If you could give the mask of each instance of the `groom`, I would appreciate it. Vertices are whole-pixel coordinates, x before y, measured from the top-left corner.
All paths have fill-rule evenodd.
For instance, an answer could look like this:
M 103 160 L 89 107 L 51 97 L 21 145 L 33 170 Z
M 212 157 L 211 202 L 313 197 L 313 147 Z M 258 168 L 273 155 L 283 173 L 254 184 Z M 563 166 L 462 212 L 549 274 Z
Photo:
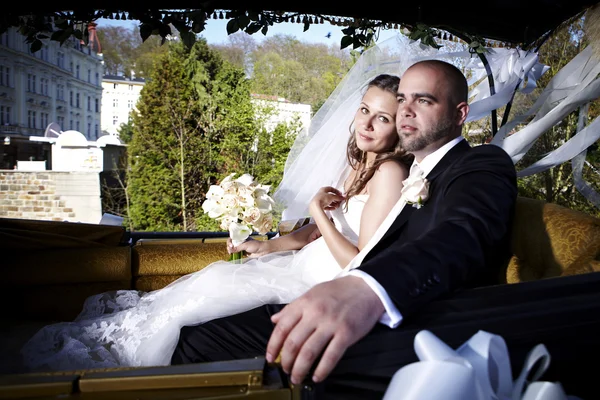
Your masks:
M 441 61 L 428 60 L 412 65 L 402 77 L 398 91 L 398 108 L 396 123 L 402 146 L 416 157 L 408 179 L 413 181 L 425 178 L 430 182 L 428 198 L 420 208 L 407 205 L 358 268 L 339 278 L 317 285 L 289 305 L 270 305 L 194 327 L 184 327 L 172 360 L 173 364 L 248 358 L 265 355 L 272 362 L 279 354 L 282 368 L 295 384 L 309 379 L 327 384 L 329 392 L 348 390 L 342 398 L 362 397 L 355 376 L 370 376 L 375 384 L 386 385 L 393 373 L 404 364 L 415 361 L 413 346 L 415 331 L 414 319 L 426 324 L 428 315 L 445 314 L 447 310 L 435 308 L 436 301 L 460 289 L 497 283 L 511 255 L 510 234 L 517 192 L 515 168 L 509 156 L 498 146 L 486 145 L 471 148 L 460 134 L 470 108 L 467 103 L 468 87 L 464 75 L 452 65 Z

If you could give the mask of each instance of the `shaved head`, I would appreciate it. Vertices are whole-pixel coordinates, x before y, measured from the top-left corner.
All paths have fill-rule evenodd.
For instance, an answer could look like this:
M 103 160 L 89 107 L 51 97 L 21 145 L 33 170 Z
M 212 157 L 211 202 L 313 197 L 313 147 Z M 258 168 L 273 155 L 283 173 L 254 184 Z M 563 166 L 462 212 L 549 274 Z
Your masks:
M 412 69 L 421 67 L 434 69 L 442 73 L 447 80 L 446 82 L 449 92 L 449 99 L 452 103 L 452 105 L 456 105 L 462 102 L 468 102 L 468 83 L 463 73 L 458 68 L 451 64 L 440 60 L 422 60 L 410 66 L 407 71 Z

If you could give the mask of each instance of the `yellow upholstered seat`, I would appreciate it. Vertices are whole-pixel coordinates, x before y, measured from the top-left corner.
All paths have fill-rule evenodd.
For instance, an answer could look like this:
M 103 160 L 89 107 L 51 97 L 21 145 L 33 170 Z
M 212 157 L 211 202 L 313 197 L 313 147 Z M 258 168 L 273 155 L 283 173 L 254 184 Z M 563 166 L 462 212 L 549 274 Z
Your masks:
M 584 213 L 555 204 L 529 198 L 519 197 L 517 201 L 512 240 L 514 254 L 509 263 L 506 275 L 506 283 L 513 283 L 560 276 L 600 271 L 600 219 Z

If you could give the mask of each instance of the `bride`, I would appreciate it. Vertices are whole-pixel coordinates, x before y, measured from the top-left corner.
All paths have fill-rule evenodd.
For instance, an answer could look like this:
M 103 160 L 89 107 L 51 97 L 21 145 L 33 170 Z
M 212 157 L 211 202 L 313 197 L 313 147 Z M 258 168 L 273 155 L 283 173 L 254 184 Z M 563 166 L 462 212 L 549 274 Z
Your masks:
M 79 316 L 73 322 L 62 322 L 46 326 L 36 333 L 22 349 L 25 367 L 32 371 L 49 371 L 130 366 L 147 366 L 168 365 L 178 340 L 181 327 L 200 324 L 213 319 L 241 312 L 268 303 L 288 303 L 316 284 L 334 278 L 366 244 L 401 195 L 402 182 L 408 175 L 408 166 L 412 160 L 399 146 L 395 123 L 397 105 L 396 96 L 399 78 L 388 74 L 379 74 L 351 96 L 344 96 L 342 103 L 321 122 L 319 113 L 314 117 L 311 138 L 299 136 L 289 156 L 284 178 L 273 197 L 285 204 L 284 218 L 295 218 L 310 214 L 315 222 L 292 233 L 266 241 L 248 241 L 228 251 L 246 250 L 251 255 L 240 264 L 221 261 L 181 278 L 161 289 L 147 293 L 131 290 L 101 293 L 87 299 Z M 344 125 L 346 129 L 333 129 Z

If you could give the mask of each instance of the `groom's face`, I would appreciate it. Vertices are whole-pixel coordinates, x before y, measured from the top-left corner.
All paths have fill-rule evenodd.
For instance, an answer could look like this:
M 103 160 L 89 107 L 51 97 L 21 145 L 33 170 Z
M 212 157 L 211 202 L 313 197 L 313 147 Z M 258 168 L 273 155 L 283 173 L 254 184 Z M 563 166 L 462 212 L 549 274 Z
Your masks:
M 425 66 L 414 66 L 407 70 L 400 80 L 398 92 L 398 110 L 396 118 L 396 125 L 402 147 L 407 151 L 413 153 L 419 159 L 432 152 L 448 141 L 448 137 L 456 126 L 451 99 L 449 95 L 449 86 L 443 72 L 433 67 Z

